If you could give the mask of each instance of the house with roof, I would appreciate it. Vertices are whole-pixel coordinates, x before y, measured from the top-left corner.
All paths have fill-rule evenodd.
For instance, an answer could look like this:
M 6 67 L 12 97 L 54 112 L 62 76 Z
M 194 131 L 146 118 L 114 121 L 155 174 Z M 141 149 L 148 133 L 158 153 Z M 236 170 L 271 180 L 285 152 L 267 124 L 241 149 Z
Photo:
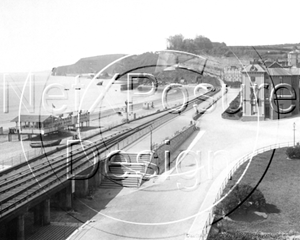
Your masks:
M 300 68 L 300 50 L 297 49 L 297 47 L 295 47 L 294 50 L 288 53 L 288 62 L 289 66 L 295 66 L 299 68 Z
M 233 66 L 228 66 L 230 67 L 225 67 L 223 71 L 223 78 L 225 81 L 232 82 L 241 82 L 242 80 L 242 69 L 241 67 Z
M 74 115 L 73 112 L 67 114 L 64 118 L 63 114 L 59 116 L 45 115 L 22 115 L 18 116 L 10 121 L 16 123 L 15 129 L 10 129 L 10 133 L 13 134 L 15 133 L 18 134 L 20 140 L 20 135 L 28 135 L 29 139 L 34 135 L 44 134 L 48 134 L 56 132 L 60 130 L 68 129 L 70 127 L 79 127 L 86 123 L 86 126 L 89 126 L 90 116 L 89 112 L 82 113 L 82 111 Z
M 20 132 L 28 134 L 30 133 L 35 134 L 40 134 L 43 129 L 43 133 L 47 133 L 53 130 L 53 126 L 57 119 L 57 117 L 50 115 L 20 115 L 11 120 L 11 122 L 15 122 L 16 123 L 16 127 L 15 128 Z
M 299 95 L 300 69 L 295 66 L 286 68 L 282 67 L 276 63 L 270 64 L 268 68 L 263 64 L 259 64 L 258 62 L 254 62 L 243 69 L 242 74 L 242 110 L 243 108 L 242 121 L 252 120 L 279 119 L 293 116 L 299 114 Z

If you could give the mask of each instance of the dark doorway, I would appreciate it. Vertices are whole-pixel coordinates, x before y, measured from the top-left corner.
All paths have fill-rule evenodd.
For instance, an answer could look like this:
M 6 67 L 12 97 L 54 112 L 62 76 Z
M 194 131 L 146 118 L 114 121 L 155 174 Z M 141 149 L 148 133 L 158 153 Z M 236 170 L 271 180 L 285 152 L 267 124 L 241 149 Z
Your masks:
M 267 104 L 265 106 L 265 118 L 270 118 L 270 106 L 271 105 Z

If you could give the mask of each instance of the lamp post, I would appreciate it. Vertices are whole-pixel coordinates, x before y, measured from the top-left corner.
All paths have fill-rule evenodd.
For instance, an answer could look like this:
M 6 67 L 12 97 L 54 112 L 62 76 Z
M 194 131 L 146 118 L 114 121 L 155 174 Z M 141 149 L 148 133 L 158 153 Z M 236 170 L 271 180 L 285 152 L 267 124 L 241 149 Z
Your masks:
M 293 140 L 293 145 L 295 148 L 295 129 L 296 131 L 295 125 L 295 121 L 293 124 L 293 138 L 294 142 Z
M 152 125 L 150 125 L 150 151 L 152 151 L 152 131 L 153 129 Z
M 128 105 L 128 101 L 125 101 L 125 108 L 126 114 L 126 118 L 127 124 L 129 121 L 129 117 L 128 113 L 129 109 Z

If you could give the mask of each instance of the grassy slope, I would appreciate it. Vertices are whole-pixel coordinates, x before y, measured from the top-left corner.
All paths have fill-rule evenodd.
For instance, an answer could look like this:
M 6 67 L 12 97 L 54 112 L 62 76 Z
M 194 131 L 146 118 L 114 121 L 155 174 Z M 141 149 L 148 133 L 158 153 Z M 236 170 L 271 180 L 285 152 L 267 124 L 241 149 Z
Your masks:
M 258 187 L 261 190 L 265 197 L 268 205 L 268 218 L 261 222 L 231 222 L 227 221 L 228 228 L 232 230 L 237 230 L 243 232 L 255 232 L 257 231 L 273 233 L 294 231 L 300 232 L 300 210 L 299 203 L 300 183 L 299 185 L 300 178 L 299 174 L 300 166 L 300 160 L 287 160 L 285 152 L 285 148 L 276 150 L 272 163 L 264 178 Z M 251 186 L 255 186 L 263 174 L 270 160 L 272 151 L 270 151 L 254 157 L 246 173 L 242 179 L 241 183 L 250 184 Z M 230 184 L 237 180 L 241 175 L 245 168 L 247 163 L 246 163 L 234 174 L 232 182 L 231 180 L 229 184 Z M 224 192 L 227 192 L 226 188 Z

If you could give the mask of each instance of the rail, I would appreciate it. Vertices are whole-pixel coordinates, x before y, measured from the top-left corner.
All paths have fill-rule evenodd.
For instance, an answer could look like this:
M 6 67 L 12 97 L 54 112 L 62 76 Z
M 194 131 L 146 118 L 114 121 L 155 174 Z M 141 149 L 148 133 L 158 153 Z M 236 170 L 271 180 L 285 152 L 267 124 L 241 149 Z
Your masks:
M 52 154 L 52 152 L 57 148 L 55 147 L 50 147 L 46 149 L 45 148 L 37 150 L 27 150 L 21 153 L 8 156 L 6 159 L 2 159 L 0 162 L 0 171 L 9 168 L 13 167 L 24 162 L 25 161 L 25 157 L 26 155 L 26 159 L 29 159 L 41 157 L 45 155 L 46 154 Z M 94 137 L 98 135 L 99 135 L 99 129 L 95 130 L 91 130 L 87 132 L 80 132 L 80 138 L 84 140 L 86 140 Z M 220 90 L 218 87 L 215 92 L 210 92 L 206 94 L 202 97 L 198 97 L 190 101 L 188 109 L 190 109 L 191 108 L 193 103 L 200 100 L 204 102 L 207 98 L 206 95 L 209 96 L 213 95 L 219 92 Z M 108 131 L 126 124 L 128 123 L 115 122 L 113 122 L 110 124 L 101 131 L 101 133 L 107 132 Z M 140 120 L 140 119 L 148 117 L 157 115 L 159 113 L 168 113 L 169 109 L 165 109 L 158 112 L 152 113 L 144 116 L 140 116 L 140 117 L 131 121 L 132 122 Z M 168 115 L 172 116 L 174 115 L 170 114 Z M 61 145 L 57 147 L 61 148 Z
M 54 150 L 37 158 L 29 160 L 9 169 L 0 172 L 0 218 L 1 220 L 7 217 L 12 212 L 37 198 L 62 184 L 66 183 L 68 179 L 68 170 L 71 164 L 66 153 L 61 153 L 61 150 L 68 148 L 68 146 L 58 147 L 58 150 Z M 159 116 L 153 119 L 149 122 L 141 124 L 136 129 L 127 129 L 121 134 L 119 132 L 98 140 L 86 145 L 84 150 L 79 146 L 69 152 L 69 155 L 72 156 L 73 171 L 76 175 L 93 166 L 87 161 L 83 160 L 88 156 L 94 157 L 95 151 L 95 145 L 97 150 L 96 155 L 99 163 L 106 160 L 107 153 L 116 149 L 119 145 L 131 143 L 138 140 L 141 136 L 150 131 L 149 128 L 150 125 L 155 128 L 175 117 L 174 114 L 163 113 Z M 192 102 L 200 100 L 199 98 L 195 98 Z M 46 156 L 47 161 L 43 161 Z M 190 103 L 190 109 L 192 106 Z
M 294 142 L 285 142 L 281 143 L 273 144 L 259 148 L 252 152 L 243 156 L 233 163 L 231 168 L 229 169 L 231 170 L 225 169 L 228 173 L 227 173 L 225 178 L 220 187 L 216 196 L 214 203 L 218 201 L 220 199 L 223 192 L 227 184 L 229 179 L 231 179 L 231 178 L 237 169 L 243 164 L 252 158 L 257 155 L 271 150 L 285 147 L 289 147 L 293 146 Z M 212 223 L 215 216 L 213 213 L 213 208 L 212 208 L 207 212 L 208 216 L 202 230 L 200 234 L 199 235 L 199 239 L 202 240 L 206 240 L 208 236 L 210 229 Z
M 32 199 L 37 197 L 60 184 L 62 184 L 68 180 L 67 174 L 70 172 L 68 170 L 71 166 L 71 162 L 68 163 L 67 158 L 63 154 L 52 159 L 48 159 L 48 165 L 47 162 L 39 162 L 31 166 L 31 169 L 17 171 L 13 171 L 11 175 L 2 176 L 0 182 L 0 219 L 7 215 L 16 208 L 25 204 Z M 87 161 L 82 161 L 82 159 L 90 156 L 94 157 L 95 151 L 94 146 L 90 146 L 82 151 L 78 151 L 78 148 L 71 151 L 73 172 L 77 174 L 93 166 Z M 124 136 L 114 136 L 110 141 L 105 143 L 103 149 L 99 151 L 96 151 L 96 156 L 99 156 L 100 160 L 99 162 L 105 160 L 105 151 L 116 144 L 119 141 L 133 133 L 129 132 Z

